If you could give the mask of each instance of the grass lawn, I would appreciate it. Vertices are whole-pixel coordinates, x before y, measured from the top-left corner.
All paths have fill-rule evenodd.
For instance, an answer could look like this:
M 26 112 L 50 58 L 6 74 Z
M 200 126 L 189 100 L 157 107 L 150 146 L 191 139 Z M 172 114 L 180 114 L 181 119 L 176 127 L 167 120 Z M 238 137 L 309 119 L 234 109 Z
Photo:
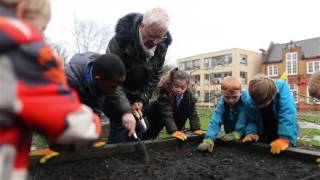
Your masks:
M 300 131 L 299 139 L 299 143 L 301 143 L 305 145 L 307 145 L 318 148 L 320 149 L 320 140 L 319 142 L 320 134 L 320 129 L 312 128 L 301 128 Z M 318 139 L 313 139 L 316 137 L 318 137 Z
M 299 121 L 311 122 L 313 123 L 320 124 L 320 116 L 310 115 L 298 115 L 297 117 Z

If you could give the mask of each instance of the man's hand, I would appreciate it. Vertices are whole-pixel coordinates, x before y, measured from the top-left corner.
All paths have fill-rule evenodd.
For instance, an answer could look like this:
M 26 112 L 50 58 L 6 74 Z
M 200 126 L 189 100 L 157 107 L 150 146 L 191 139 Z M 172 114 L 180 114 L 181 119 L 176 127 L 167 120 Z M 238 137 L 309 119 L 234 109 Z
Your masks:
M 254 141 L 257 142 L 259 140 L 259 136 L 256 134 L 249 134 L 245 136 L 242 141 L 242 142 L 246 143 L 244 142 L 250 142 Z
M 141 102 L 136 102 L 131 105 L 132 111 L 136 110 L 136 111 L 140 112 L 139 111 L 141 112 L 143 109 L 143 103 Z
M 198 150 L 203 151 L 213 152 L 214 142 L 213 140 L 209 139 L 204 139 L 202 143 L 198 145 L 200 146 L 197 147 Z
M 128 134 L 129 137 L 133 136 L 136 132 L 135 133 L 136 121 L 133 115 L 131 114 L 133 113 L 127 113 L 123 115 L 122 118 L 122 123 L 124 127 L 128 129 L 129 133 Z
M 200 130 L 196 130 L 191 133 L 198 135 L 203 135 L 207 132 L 206 131 L 199 129 Z
M 183 141 L 187 140 L 187 137 L 183 132 L 179 131 L 175 131 L 175 132 L 171 134 L 171 136 L 181 140 Z
M 228 133 L 222 136 L 221 139 L 224 141 L 230 141 L 239 140 L 241 137 L 240 133 L 236 131 L 230 133 Z
M 280 154 L 281 151 L 285 151 L 289 146 L 289 141 L 287 139 L 281 138 L 279 138 L 275 140 L 270 144 L 271 146 L 271 153 L 274 154 Z

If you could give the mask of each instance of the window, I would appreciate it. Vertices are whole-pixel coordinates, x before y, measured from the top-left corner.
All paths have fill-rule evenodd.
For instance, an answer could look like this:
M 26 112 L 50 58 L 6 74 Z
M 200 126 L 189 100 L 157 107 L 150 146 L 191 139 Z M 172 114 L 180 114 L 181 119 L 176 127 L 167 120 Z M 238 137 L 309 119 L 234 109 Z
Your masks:
M 227 66 L 232 64 L 232 55 L 230 54 L 226 55 L 225 56 L 225 61 L 224 65 L 228 65 Z
M 209 85 L 209 80 L 210 82 L 209 78 L 209 74 L 205 74 L 204 83 L 205 85 Z
M 209 68 L 211 67 L 211 58 L 204 58 L 204 67 Z
M 240 70 L 240 78 L 241 84 L 247 84 L 247 72 L 241 72 Z
M 232 64 L 232 54 L 226 54 L 228 55 L 216 56 L 212 57 L 208 57 L 204 59 L 204 66 L 207 67 L 224 66 L 228 66 Z
M 196 59 L 198 60 L 193 60 L 193 68 L 195 69 L 196 68 L 200 68 L 200 59 Z
M 296 104 L 298 101 L 298 90 L 296 84 L 289 84 L 290 91 L 292 92 L 295 102 Z
M 232 72 L 226 72 L 222 73 L 223 75 L 223 77 L 230 76 L 232 76 Z
M 185 66 L 186 64 L 187 63 L 183 62 L 179 64 L 179 68 L 182 70 L 185 70 Z
M 192 61 L 187 61 L 186 64 L 186 69 L 188 70 L 192 69 L 192 63 L 193 65 Z
M 247 65 L 247 55 L 244 54 L 240 54 L 240 64 L 243 65 Z
M 221 73 L 214 73 L 214 84 L 221 84 L 222 78 L 221 77 Z
M 320 68 L 320 61 L 314 61 L 312 62 L 307 62 L 307 74 L 311 74 L 319 70 Z
M 286 56 L 286 66 L 287 74 L 290 75 L 296 75 L 297 73 L 297 53 L 295 52 L 290 52 L 292 53 L 287 53 Z
M 194 82 L 196 85 L 200 85 L 200 75 L 193 75 L 192 78 Z
M 205 91 L 204 103 L 205 102 L 212 102 L 213 96 L 214 96 L 213 91 Z
M 201 91 L 197 90 L 194 95 L 196 98 L 197 99 L 201 98 L 200 97 L 200 92 Z
M 267 67 L 267 73 L 269 77 L 273 77 L 278 76 L 278 65 L 271 65 Z

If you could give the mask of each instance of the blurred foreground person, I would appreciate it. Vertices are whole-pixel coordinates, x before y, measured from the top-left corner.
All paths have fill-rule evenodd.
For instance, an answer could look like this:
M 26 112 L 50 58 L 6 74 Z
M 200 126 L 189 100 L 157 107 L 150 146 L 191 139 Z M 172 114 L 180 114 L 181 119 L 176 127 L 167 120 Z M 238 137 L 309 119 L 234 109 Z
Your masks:
M 311 97 L 315 98 L 320 99 L 320 71 L 318 71 L 313 74 L 312 75 L 309 81 L 309 93 Z
M 27 0 L 0 0 L 0 49 L 1 53 L 0 57 L 0 89 L 1 93 L 0 98 L 0 179 L 11 180 L 22 179 L 26 179 L 27 173 L 28 161 L 32 135 L 32 131 L 36 130 L 44 134 L 49 140 L 58 144 L 72 146 L 76 149 L 86 145 L 90 142 L 97 139 L 100 135 L 101 129 L 99 118 L 94 114 L 90 108 L 80 103 L 77 95 L 68 87 L 66 78 L 63 71 L 61 59 L 55 57 L 51 50 L 44 42 L 42 33 L 38 31 L 47 25 L 49 18 L 41 23 L 36 27 L 29 23 L 22 20 L 27 20 L 26 15 L 31 1 Z M 34 5 L 42 4 L 42 0 L 38 0 Z M 50 7 L 48 10 L 47 14 L 50 14 Z

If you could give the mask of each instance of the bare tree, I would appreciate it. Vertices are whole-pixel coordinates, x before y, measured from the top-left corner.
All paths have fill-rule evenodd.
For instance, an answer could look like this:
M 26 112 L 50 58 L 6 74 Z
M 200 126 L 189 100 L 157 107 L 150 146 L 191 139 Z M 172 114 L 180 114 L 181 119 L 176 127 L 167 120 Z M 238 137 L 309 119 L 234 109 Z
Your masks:
M 89 51 L 100 52 L 104 51 L 106 49 L 108 41 L 109 41 L 112 33 L 110 27 L 107 25 L 101 25 L 97 22 L 93 20 L 85 19 L 74 18 L 73 25 L 71 31 L 74 41 L 76 48 L 76 53 L 81 53 Z
M 61 43 L 59 44 L 51 44 L 52 48 L 54 49 L 56 53 L 64 59 L 64 61 L 68 60 L 69 55 L 67 50 L 65 50 L 67 49 L 63 47 Z
M 64 64 L 65 64 L 68 59 L 69 55 L 69 53 L 66 48 L 65 45 L 66 43 L 61 42 L 59 43 L 54 42 L 47 37 L 46 36 L 46 41 L 49 45 L 59 56 L 63 58 Z

